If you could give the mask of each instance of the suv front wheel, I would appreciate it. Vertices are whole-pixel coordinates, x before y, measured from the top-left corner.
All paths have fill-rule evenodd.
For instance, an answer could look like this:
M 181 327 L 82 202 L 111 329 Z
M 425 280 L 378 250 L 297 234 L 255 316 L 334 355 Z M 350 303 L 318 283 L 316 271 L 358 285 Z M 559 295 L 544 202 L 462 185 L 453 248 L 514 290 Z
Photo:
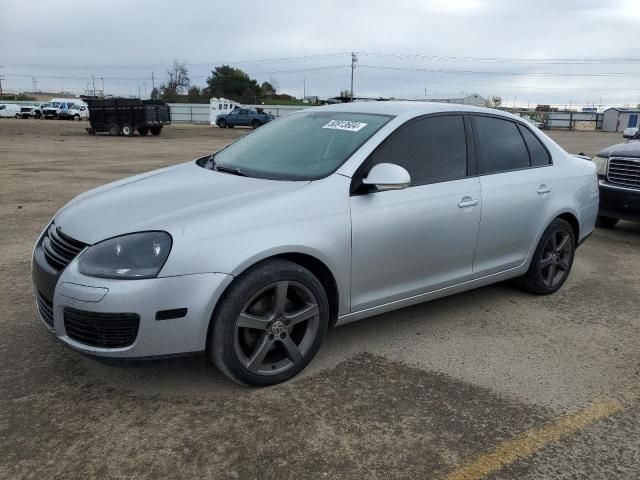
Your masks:
M 273 260 L 259 264 L 240 276 L 232 285 L 216 309 L 210 330 L 209 347 L 210 357 L 222 372 L 231 379 L 242 384 L 264 386 L 286 381 L 304 369 L 318 351 L 327 331 L 329 320 L 329 309 L 327 295 L 320 281 L 307 269 L 295 263 L 284 260 Z

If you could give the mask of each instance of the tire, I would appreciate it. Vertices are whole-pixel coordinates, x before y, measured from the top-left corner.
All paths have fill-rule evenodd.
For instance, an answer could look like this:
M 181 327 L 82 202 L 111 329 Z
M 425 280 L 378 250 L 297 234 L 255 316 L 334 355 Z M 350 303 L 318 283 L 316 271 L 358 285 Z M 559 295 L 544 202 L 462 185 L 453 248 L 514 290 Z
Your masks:
M 152 126 L 151 128 L 150 126 L 150 131 L 153 136 L 157 136 L 161 134 L 162 128 L 161 126 Z
M 38 112 L 35 114 L 35 118 L 37 119 L 41 119 L 42 118 L 42 114 Z
M 329 306 L 326 293 L 320 281 L 307 269 L 295 263 L 284 260 L 272 260 L 256 265 L 236 279 L 216 308 L 212 321 L 208 342 L 210 359 L 227 377 L 240 384 L 258 386 L 272 385 L 288 380 L 305 368 L 318 351 L 326 334 L 329 322 Z
M 131 137 L 133 135 L 134 131 L 133 127 L 129 124 L 126 124 L 122 126 L 122 135 L 127 137 Z
M 114 124 L 109 127 L 109 133 L 114 136 L 118 136 L 121 135 L 121 130 L 119 126 L 119 125 Z
M 576 243 L 575 233 L 568 222 L 557 217 L 547 228 L 543 234 L 534 253 L 527 273 L 517 279 L 518 286 L 527 291 L 539 295 L 546 295 L 554 293 L 561 288 L 568 277 L 574 260 Z
M 600 228 L 605 228 L 609 229 L 615 227 L 615 226 L 619 221 L 619 219 L 615 218 L 602 216 L 598 215 L 596 221 L 596 226 Z
M 218 121 L 217 125 L 221 128 L 227 128 L 227 122 L 223 119 L 222 119 Z
M 253 129 L 256 129 L 262 125 L 260 121 L 256 120 L 252 121 L 251 125 Z
M 81 118 L 77 113 L 76 116 L 75 114 L 73 118 L 74 120 L 75 121 L 80 121 L 81 119 Z
M 146 127 L 141 127 L 137 129 L 139 134 L 142 136 L 146 136 L 149 132 L 149 129 Z
M 16 119 L 21 119 L 21 116 L 18 112 L 15 116 Z

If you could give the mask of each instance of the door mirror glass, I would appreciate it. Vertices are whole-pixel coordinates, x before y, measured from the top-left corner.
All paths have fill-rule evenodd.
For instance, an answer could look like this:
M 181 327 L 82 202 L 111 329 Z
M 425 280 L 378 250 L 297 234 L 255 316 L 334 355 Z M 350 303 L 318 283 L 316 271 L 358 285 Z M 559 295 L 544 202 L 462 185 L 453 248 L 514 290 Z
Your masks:
M 398 165 L 389 163 L 378 163 L 368 173 L 367 177 L 362 180 L 362 184 L 373 186 L 379 191 L 404 189 L 411 184 L 411 179 L 409 174 L 406 169 Z

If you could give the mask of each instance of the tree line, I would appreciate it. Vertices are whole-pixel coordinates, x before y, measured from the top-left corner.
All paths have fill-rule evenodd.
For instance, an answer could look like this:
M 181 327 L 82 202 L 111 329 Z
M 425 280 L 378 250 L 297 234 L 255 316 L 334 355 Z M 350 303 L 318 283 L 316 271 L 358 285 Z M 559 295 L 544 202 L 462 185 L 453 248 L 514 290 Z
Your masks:
M 185 63 L 175 60 L 172 66 L 167 72 L 168 77 L 165 83 L 152 90 L 151 98 L 164 100 L 168 102 L 177 102 L 186 100 L 190 103 L 208 103 L 211 97 L 223 97 L 241 103 L 257 103 L 261 100 L 268 99 L 291 100 L 291 96 L 277 93 L 279 86 L 277 80 L 273 78 L 260 84 L 246 73 L 240 69 L 225 65 L 218 66 L 213 69 L 210 76 L 206 80 L 206 85 L 202 87 L 192 84 L 190 79 L 188 70 Z

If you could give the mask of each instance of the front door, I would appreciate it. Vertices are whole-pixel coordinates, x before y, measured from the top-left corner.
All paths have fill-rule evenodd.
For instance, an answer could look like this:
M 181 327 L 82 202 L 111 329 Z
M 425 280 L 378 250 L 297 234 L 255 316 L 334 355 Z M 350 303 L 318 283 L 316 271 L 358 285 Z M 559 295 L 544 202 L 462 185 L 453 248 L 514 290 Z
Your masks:
M 468 168 L 465 123 L 462 115 L 438 115 L 420 118 L 402 126 L 387 139 L 371 156 L 365 171 L 378 163 L 395 163 L 407 169 L 412 179 L 411 186 L 402 190 L 365 192 L 357 184 L 350 200 L 352 223 L 352 285 L 351 312 L 366 309 L 459 283 L 471 277 L 480 219 L 480 179 L 468 175 Z

